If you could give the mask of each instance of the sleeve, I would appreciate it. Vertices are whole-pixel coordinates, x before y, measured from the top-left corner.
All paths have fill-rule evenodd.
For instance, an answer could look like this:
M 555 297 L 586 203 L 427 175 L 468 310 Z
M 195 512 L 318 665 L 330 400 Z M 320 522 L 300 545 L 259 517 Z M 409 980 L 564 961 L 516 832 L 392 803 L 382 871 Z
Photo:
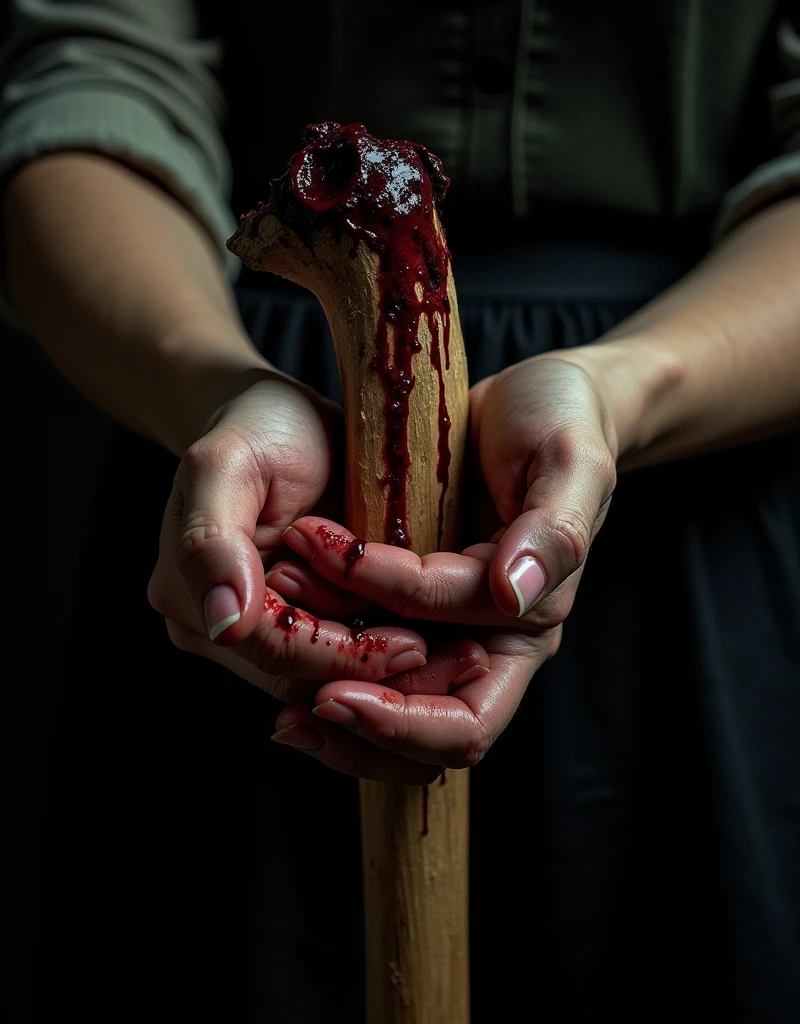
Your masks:
M 68 148 L 102 152 L 156 179 L 198 217 L 218 246 L 231 279 L 238 272 L 238 261 L 225 249 L 225 242 L 237 226 L 229 205 L 230 167 L 219 127 L 224 116 L 224 100 L 214 72 L 222 54 L 218 41 L 199 38 L 196 13 L 191 0 L 82 0 L 10 0 L 10 33 L 0 53 L 0 180 L 6 180 L 16 168 L 42 154 Z
M 785 79 L 771 88 L 769 98 L 777 155 L 772 159 L 760 165 L 726 193 L 713 232 L 714 240 L 718 240 L 738 224 L 762 208 L 777 200 L 800 192 L 800 15 L 787 16 L 779 23 L 777 45 Z

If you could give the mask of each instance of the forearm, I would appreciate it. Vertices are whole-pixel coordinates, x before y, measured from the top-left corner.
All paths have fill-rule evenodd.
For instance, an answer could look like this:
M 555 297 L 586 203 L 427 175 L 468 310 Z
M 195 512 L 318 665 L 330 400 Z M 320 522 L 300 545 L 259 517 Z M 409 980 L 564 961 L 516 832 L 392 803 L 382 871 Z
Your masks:
M 206 420 L 224 400 L 270 370 L 245 336 L 221 262 L 202 226 L 169 195 L 134 172 L 98 155 L 60 152 L 28 164 L 12 179 L 3 197 L 7 287 L 17 315 L 63 373 L 85 395 L 119 421 L 152 438 L 179 455 L 201 434 Z
M 687 276 L 595 343 L 572 351 L 571 356 L 602 381 L 616 426 L 620 469 L 627 470 L 771 436 L 800 423 L 800 199 L 790 198 L 765 210 L 742 225 Z

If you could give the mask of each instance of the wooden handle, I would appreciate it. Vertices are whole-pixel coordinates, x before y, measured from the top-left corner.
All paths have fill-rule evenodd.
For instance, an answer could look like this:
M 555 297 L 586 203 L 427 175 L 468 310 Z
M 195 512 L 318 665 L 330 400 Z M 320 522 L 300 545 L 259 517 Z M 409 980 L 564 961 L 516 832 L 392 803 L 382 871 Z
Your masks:
M 250 266 L 279 274 L 311 290 L 318 297 L 330 325 L 341 379 L 346 427 L 346 527 L 365 540 L 383 541 L 387 535 L 387 519 L 403 506 L 408 546 L 421 555 L 439 549 L 457 549 L 459 496 L 464 461 L 468 410 L 468 376 L 454 283 L 448 260 L 449 314 L 419 317 L 418 351 L 403 354 L 394 347 L 394 331 L 382 313 L 378 256 L 363 244 L 354 251 L 352 238 L 328 227 L 315 236 L 312 249 L 277 217 L 260 209 L 244 220 L 228 246 Z M 366 997 L 368 1024 L 467 1024 L 469 1017 L 468 942 L 468 770 L 449 771 L 431 787 L 407 787 L 361 780 L 360 793 L 366 926 Z M 407 439 L 409 460 L 402 496 L 387 469 L 387 422 L 392 398 L 380 369 L 399 367 L 408 358 L 414 381 L 408 397 Z M 386 338 L 383 355 L 375 350 L 378 337 Z

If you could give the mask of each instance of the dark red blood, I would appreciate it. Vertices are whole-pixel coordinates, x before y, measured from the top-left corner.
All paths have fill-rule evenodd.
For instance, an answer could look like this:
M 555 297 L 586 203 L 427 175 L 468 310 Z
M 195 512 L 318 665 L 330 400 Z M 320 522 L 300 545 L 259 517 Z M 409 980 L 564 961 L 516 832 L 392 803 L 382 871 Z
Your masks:
M 364 557 L 365 551 L 365 541 L 356 538 L 348 547 L 345 552 L 344 558 L 345 562 L 344 574 L 344 578 L 348 578 L 351 571 L 358 561 Z
M 439 345 L 440 329 L 446 370 L 449 366 L 450 305 L 447 293 L 450 254 L 443 235 L 436 231 L 434 213 L 441 205 L 450 182 L 438 157 L 419 144 L 403 140 L 381 140 L 368 133 L 364 125 L 356 123 L 342 126 L 332 121 L 306 127 L 303 149 L 292 156 L 285 174 L 270 183 L 269 201 L 251 214 L 250 230 L 256 233 L 263 214 L 274 214 L 296 232 L 312 252 L 314 235 L 326 226 L 345 231 L 355 240 L 350 254 L 355 257 L 362 242 L 379 256 L 378 283 L 380 305 L 374 355 L 368 364 L 378 375 L 383 389 L 386 423 L 383 450 L 385 473 L 380 482 L 386 489 L 385 541 L 406 548 L 410 546 L 407 503 L 409 399 L 415 383 L 411 360 L 421 348 L 418 336 L 421 318 L 426 316 L 431 338 L 431 360 L 436 360 L 440 381 L 439 410 L 439 449 L 437 478 L 442 485 L 438 533 L 441 539 L 445 494 L 449 481 L 449 427 Z
M 338 649 L 342 654 L 347 649 L 352 657 L 359 657 L 364 662 L 368 661 L 370 655 L 377 652 L 384 653 L 388 647 L 388 640 L 384 637 L 365 631 L 363 622 L 359 619 L 354 619 L 349 640 L 339 640 Z
M 351 629 L 351 641 L 355 648 L 362 648 L 361 661 L 366 662 L 370 654 L 376 651 L 385 652 L 388 645 L 386 638 L 371 634 L 366 631 L 364 627 L 364 622 L 358 618 L 352 620 Z
M 279 611 L 276 617 L 276 626 L 282 629 L 290 629 L 295 625 L 296 619 L 296 610 L 293 606 L 284 605 Z
M 449 470 L 451 455 L 449 445 L 449 434 L 451 425 L 446 402 L 446 390 L 440 350 L 438 324 L 433 324 L 431 330 L 431 364 L 436 371 L 439 379 L 437 480 L 441 485 L 437 525 L 437 549 L 441 549 L 444 519 L 444 506 L 449 480 Z M 443 338 L 446 353 L 449 353 L 449 320 L 444 322 Z
M 275 622 L 276 627 L 283 630 L 285 634 L 284 641 L 288 642 L 290 634 L 297 629 L 297 617 L 296 608 L 286 605 L 278 610 Z
M 309 643 L 317 643 L 320 638 L 321 625 L 319 620 L 305 611 L 283 603 L 271 593 L 266 592 L 264 602 L 264 609 L 275 616 L 275 626 L 283 631 L 285 635 L 284 640 L 288 642 L 290 635 L 298 630 L 301 622 L 307 622 L 314 628 Z M 366 663 L 371 655 L 378 653 L 385 653 L 388 648 L 388 641 L 386 637 L 366 631 L 361 620 L 355 618 L 349 639 L 338 641 L 338 650 L 343 653 L 346 649 L 353 658 L 359 657 L 362 662 Z M 325 642 L 328 647 L 332 646 L 332 641 L 328 638 Z
M 318 633 L 319 621 L 302 610 L 283 603 L 269 592 L 266 592 L 264 602 L 264 609 L 274 614 L 275 618 L 275 626 L 284 632 L 284 641 L 288 642 L 291 634 L 298 631 L 300 621 L 314 622 Z M 312 643 L 316 641 L 312 637 Z
M 316 527 L 316 533 L 320 538 L 325 549 L 334 550 L 342 556 L 344 561 L 344 577 L 348 578 L 351 571 L 360 559 L 364 557 L 366 541 L 358 538 L 351 540 L 346 536 L 335 532 L 325 525 L 321 524 Z
M 326 550 L 333 550 L 342 555 L 344 554 L 351 544 L 351 540 L 345 535 L 336 532 L 324 524 L 319 524 L 316 528 L 315 532 L 320 539 L 323 546 Z

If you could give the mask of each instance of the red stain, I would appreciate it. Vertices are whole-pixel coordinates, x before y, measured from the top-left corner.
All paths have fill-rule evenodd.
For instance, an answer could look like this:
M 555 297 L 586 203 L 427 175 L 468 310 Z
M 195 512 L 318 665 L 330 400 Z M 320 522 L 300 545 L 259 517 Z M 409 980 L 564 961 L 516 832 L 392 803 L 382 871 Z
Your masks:
M 394 706 L 399 702 L 399 695 L 396 691 L 386 690 L 379 696 L 382 703 Z
M 410 547 L 407 502 L 408 473 L 411 462 L 408 446 L 409 401 L 415 382 L 411 361 L 422 348 L 418 336 L 421 319 L 426 317 L 432 340 L 431 361 L 440 377 L 438 479 L 442 487 L 438 529 L 441 537 L 445 495 L 449 481 L 449 418 L 446 405 L 439 337 L 440 326 L 445 368 L 449 367 L 450 306 L 447 289 L 450 254 L 443 235 L 436 231 L 434 211 L 440 207 L 450 182 L 438 157 L 421 145 L 405 140 L 384 140 L 371 135 L 363 124 L 326 122 L 307 126 L 303 139 L 304 148 L 294 154 L 284 175 L 271 181 L 269 200 L 248 215 L 250 233 L 256 238 L 261 218 L 270 213 L 292 228 L 312 251 L 314 234 L 328 226 L 347 232 L 354 240 L 350 255 L 355 257 L 362 243 L 377 254 L 380 312 L 370 367 L 378 376 L 384 393 L 385 431 L 383 442 L 384 475 L 381 482 L 386 490 L 385 541 L 401 547 Z
M 316 644 L 320 638 L 321 625 L 318 619 L 301 609 L 286 604 L 267 591 L 264 600 L 264 610 L 275 616 L 275 626 L 284 632 L 284 639 L 287 643 L 292 633 L 297 633 L 301 623 L 308 623 L 313 627 L 309 643 Z M 353 629 L 349 638 L 338 640 L 337 648 L 340 653 L 347 652 L 353 659 L 358 658 L 365 664 L 373 654 L 387 652 L 389 640 L 384 636 L 366 631 L 358 624 Z M 325 642 L 327 647 L 332 646 L 332 641 L 328 638 Z
M 362 630 L 353 630 L 348 640 L 342 639 L 338 641 L 337 648 L 340 653 L 348 652 L 353 657 L 359 657 L 362 662 L 368 661 L 369 657 L 376 653 L 385 653 L 388 648 L 388 638 Z
M 344 554 L 345 567 L 344 570 L 344 577 L 348 578 L 352 569 L 364 556 L 365 552 L 365 540 L 356 539 L 350 543 Z
M 286 632 L 291 632 L 296 625 L 296 608 L 285 604 L 277 613 L 275 625 Z
M 315 531 L 326 550 L 333 550 L 342 556 L 344 563 L 344 577 L 348 578 L 352 570 L 359 560 L 364 557 L 366 541 L 357 538 L 352 540 L 345 535 L 337 533 L 324 524 L 319 524 Z
M 284 633 L 284 641 L 288 643 L 291 634 L 297 632 L 301 622 L 307 622 L 315 624 L 315 633 L 318 640 L 319 621 L 301 609 L 283 603 L 267 591 L 264 601 L 264 609 L 275 616 L 275 627 L 281 629 Z M 313 636 L 311 642 L 316 642 Z

